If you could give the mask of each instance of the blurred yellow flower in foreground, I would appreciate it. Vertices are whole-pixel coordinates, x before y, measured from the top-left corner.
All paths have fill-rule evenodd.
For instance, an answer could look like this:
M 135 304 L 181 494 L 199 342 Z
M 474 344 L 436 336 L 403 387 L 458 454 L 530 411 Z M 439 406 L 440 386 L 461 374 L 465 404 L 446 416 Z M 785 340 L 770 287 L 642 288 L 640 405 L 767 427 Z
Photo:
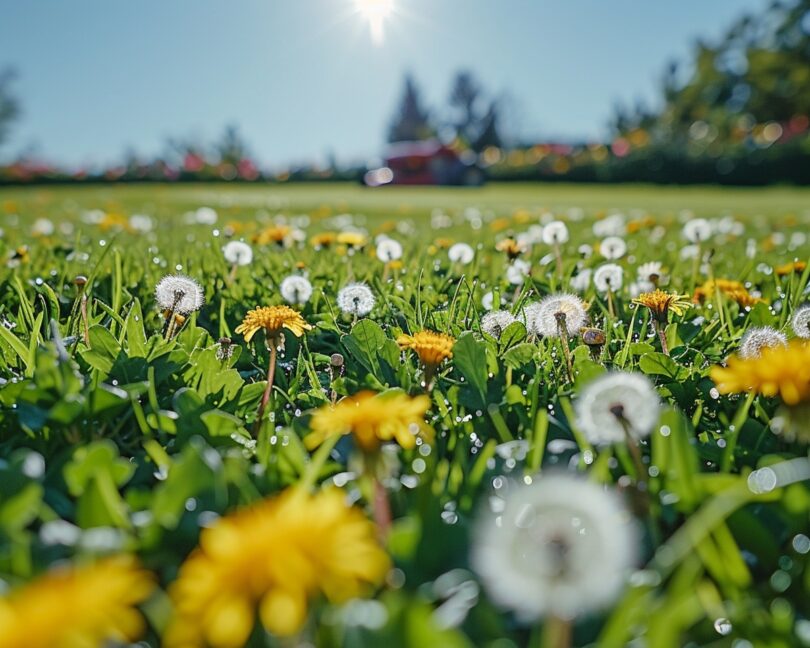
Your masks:
M 691 303 L 688 301 L 688 295 L 680 295 L 676 293 L 668 293 L 656 288 L 655 291 L 641 294 L 636 298 L 632 300 L 632 303 L 647 307 L 655 318 L 660 322 L 667 322 L 669 310 L 678 315 L 682 315 L 687 308 L 691 307 Z
M 365 594 L 382 581 L 390 566 L 389 558 L 376 542 L 374 525 L 358 510 L 347 505 L 344 492 L 330 490 L 311 495 L 299 489 L 289 489 L 278 496 L 265 500 L 221 519 L 201 533 L 199 546 L 182 565 L 177 580 L 168 588 L 175 610 L 163 638 L 165 647 L 209 646 L 224 648 L 243 646 L 254 628 L 256 611 L 265 629 L 274 635 L 289 636 L 299 631 L 305 622 L 309 601 L 321 593 L 335 603 Z
M 113 642 L 129 643 L 138 639 L 144 631 L 144 620 L 135 606 L 149 596 L 154 587 L 152 576 L 138 567 L 133 558 L 123 556 L 101 560 L 94 564 L 56 568 L 29 584 L 0 599 L 0 648 L 91 648 Z
M 448 335 L 428 330 L 423 330 L 411 335 L 402 334 L 396 339 L 400 349 L 410 349 L 415 351 L 421 362 L 427 367 L 437 367 L 443 361 L 453 356 L 452 350 L 456 340 Z
M 430 399 L 424 395 L 412 397 L 400 392 L 390 392 L 379 394 L 369 391 L 365 391 L 343 399 L 334 406 L 328 405 L 316 411 L 310 421 L 311 432 L 304 440 L 306 447 L 311 449 L 319 445 L 327 438 L 333 435 L 352 434 L 357 445 L 365 452 L 373 452 L 379 449 L 381 443 L 394 440 L 405 449 L 414 448 L 417 435 L 432 436 L 432 429 L 424 422 L 424 416 L 430 405 Z
M 725 394 L 752 391 L 767 396 L 779 395 L 785 404 L 792 406 L 804 401 L 810 401 L 810 344 L 794 341 L 789 345 L 764 348 L 759 357 L 746 359 L 734 356 L 729 359 L 727 367 L 716 366 L 712 368 L 710 375 L 720 392 Z
M 236 333 L 243 334 L 246 342 L 250 341 L 258 330 L 265 329 L 268 339 L 277 338 L 285 327 L 297 337 L 302 336 L 306 330 L 310 330 L 312 326 L 307 323 L 299 312 L 287 306 L 280 306 L 258 307 L 248 312 L 240 325 L 235 329 Z

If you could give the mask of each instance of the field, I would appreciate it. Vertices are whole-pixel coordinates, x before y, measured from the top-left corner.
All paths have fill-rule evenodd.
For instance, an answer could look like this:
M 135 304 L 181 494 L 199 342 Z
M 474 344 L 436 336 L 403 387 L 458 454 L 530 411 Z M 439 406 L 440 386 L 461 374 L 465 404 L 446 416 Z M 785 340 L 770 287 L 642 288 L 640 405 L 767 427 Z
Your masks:
M 810 647 L 810 344 L 810 190 L 494 184 L 480 189 L 389 188 L 319 185 L 170 185 L 4 188 L 0 198 L 0 648 L 121 645 L 166 646 L 638 647 Z

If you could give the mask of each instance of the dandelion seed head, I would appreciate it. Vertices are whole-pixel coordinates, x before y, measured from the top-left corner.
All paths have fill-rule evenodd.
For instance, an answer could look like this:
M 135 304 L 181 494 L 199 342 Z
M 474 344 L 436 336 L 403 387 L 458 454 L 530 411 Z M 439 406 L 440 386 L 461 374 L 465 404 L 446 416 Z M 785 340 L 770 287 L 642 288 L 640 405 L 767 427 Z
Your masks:
M 248 265 L 252 262 L 253 256 L 253 251 L 250 245 L 242 241 L 229 241 L 223 248 L 223 254 L 225 258 L 229 263 L 244 266 Z
M 507 310 L 497 310 L 486 313 L 481 320 L 481 327 L 484 332 L 497 339 L 509 325 L 516 321 L 515 317 Z
M 642 374 L 616 371 L 606 374 L 585 385 L 576 402 L 576 413 L 578 425 L 591 443 L 595 445 L 605 445 L 624 442 L 628 434 L 635 440 L 648 436 L 658 420 L 660 407 L 659 398 L 651 382 Z
M 379 260 L 387 263 L 388 262 L 400 259 L 403 254 L 403 247 L 398 241 L 389 238 L 385 238 L 378 243 L 376 249 L 376 255 Z
M 474 257 L 474 251 L 472 247 L 465 243 L 454 243 L 448 250 L 448 257 L 451 262 L 466 265 L 472 261 Z
M 571 278 L 569 284 L 572 290 L 580 293 L 584 293 L 590 285 L 592 276 L 592 270 L 588 268 L 584 268 Z
M 543 242 L 548 245 L 557 245 L 565 243 L 569 240 L 569 232 L 565 223 L 561 221 L 552 221 L 544 226 L 542 234 Z
M 796 310 L 791 321 L 792 328 L 796 336 L 805 339 L 810 339 L 810 304 L 805 304 Z
M 531 266 L 529 262 L 520 259 L 516 259 L 507 266 L 505 274 L 508 282 L 513 285 L 519 285 L 523 283 L 525 279 L 530 273 Z
M 340 290 L 337 295 L 337 304 L 339 309 L 344 313 L 359 316 L 363 316 L 371 312 L 375 303 L 375 297 L 372 291 L 365 283 L 359 282 L 355 282 L 347 285 Z
M 609 291 L 615 292 L 621 288 L 623 284 L 623 270 L 621 266 L 612 263 L 608 263 L 601 266 L 594 271 L 593 280 L 594 284 L 598 291 L 605 294 Z
M 309 301 L 313 291 L 313 287 L 308 279 L 299 275 L 289 275 L 280 284 L 279 289 L 283 299 L 288 303 L 293 304 L 303 304 Z
M 601 241 L 599 248 L 599 252 L 605 259 L 612 260 L 618 259 L 624 256 L 627 250 L 627 245 L 623 239 L 617 236 L 609 236 Z
M 184 275 L 167 275 L 158 282 L 155 289 L 155 299 L 160 309 L 166 311 L 172 311 L 183 314 L 189 314 L 200 309 L 204 302 L 204 294 L 200 285 L 196 280 Z
M 652 282 L 661 278 L 663 271 L 662 263 L 657 261 L 652 261 L 641 264 L 637 269 L 637 274 L 639 281 L 648 282 Z
M 787 346 L 787 339 L 786 335 L 771 327 L 767 326 L 755 327 L 747 330 L 740 340 L 739 357 L 746 359 L 759 358 L 763 349 L 780 346 Z
M 471 562 L 493 601 L 501 607 L 514 611 L 520 620 L 526 622 L 548 615 L 569 618 L 606 607 L 619 595 L 624 584 L 626 572 L 636 562 L 638 541 L 637 529 L 618 495 L 580 477 L 563 473 L 552 473 L 510 489 L 500 512 L 481 515 L 475 528 Z
M 532 302 L 525 305 L 518 314 L 516 319 L 524 324 L 528 335 L 534 337 L 541 335 L 537 325 L 537 318 L 540 308 L 540 302 Z
M 711 224 L 705 218 L 695 218 L 686 222 L 682 231 L 685 238 L 691 243 L 696 244 L 708 240 L 712 232 Z
M 588 318 L 584 303 L 577 295 L 563 293 L 547 296 L 539 302 L 535 319 L 535 326 L 540 335 L 547 337 L 558 337 L 560 333 L 558 323 L 560 314 L 564 315 L 565 330 L 569 338 L 576 336 L 581 328 L 587 324 Z

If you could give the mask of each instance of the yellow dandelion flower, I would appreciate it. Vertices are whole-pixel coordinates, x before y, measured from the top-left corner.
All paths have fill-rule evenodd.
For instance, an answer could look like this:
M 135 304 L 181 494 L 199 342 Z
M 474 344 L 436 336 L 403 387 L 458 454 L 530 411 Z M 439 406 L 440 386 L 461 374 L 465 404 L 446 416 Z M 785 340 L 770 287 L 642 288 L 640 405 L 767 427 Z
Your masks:
M 236 333 L 243 334 L 246 342 L 250 341 L 258 330 L 265 329 L 268 339 L 278 338 L 284 328 L 290 331 L 297 337 L 302 336 L 306 330 L 310 330 L 312 326 L 307 323 L 299 312 L 287 306 L 281 305 L 280 306 L 258 307 L 248 312 L 240 325 L 235 329 Z
M 767 396 L 779 395 L 786 405 L 793 405 L 810 400 L 810 344 L 794 341 L 788 346 L 780 345 L 763 349 L 759 357 L 746 359 L 734 356 L 729 359 L 726 367 L 716 366 L 712 368 L 710 375 L 720 392 L 725 394 L 752 391 Z
M 423 330 L 411 335 L 401 334 L 396 341 L 401 349 L 411 349 L 416 353 L 422 363 L 427 367 L 437 367 L 446 359 L 453 358 L 452 350 L 456 340 L 448 335 L 428 330 Z
M 267 227 L 253 236 L 253 241 L 259 245 L 265 245 L 271 243 L 275 243 L 279 245 L 283 245 L 292 231 L 290 226 L 284 225 L 277 225 L 275 226 Z
M 336 238 L 337 243 L 348 246 L 352 248 L 361 248 L 366 244 L 367 240 L 365 235 L 359 232 L 354 232 L 348 231 L 339 233 Z
M 668 314 L 670 310 L 678 315 L 682 315 L 692 304 L 688 301 L 688 295 L 680 295 L 676 293 L 668 293 L 656 288 L 655 291 L 641 294 L 636 298 L 632 300 L 632 303 L 647 307 L 651 313 L 659 322 L 666 323 L 668 319 Z
M 333 232 L 324 232 L 314 235 L 310 240 L 311 245 L 316 248 L 328 248 L 336 242 L 337 235 Z
M 775 271 L 778 276 L 785 276 L 793 273 L 800 274 L 806 269 L 808 263 L 801 261 L 796 261 L 775 267 Z
M 763 300 L 750 294 L 743 284 L 739 281 L 726 279 L 708 280 L 696 289 L 692 299 L 693 303 L 701 303 L 708 299 L 712 299 L 716 291 L 735 301 L 741 306 L 751 306 Z
M 299 489 L 289 489 L 283 493 L 222 518 L 201 533 L 199 546 L 182 565 L 177 580 L 168 588 L 174 607 L 173 616 L 163 636 L 163 645 L 169 647 L 212 646 L 218 648 L 236 648 L 245 644 L 256 622 L 256 612 L 264 629 L 275 635 L 290 636 L 299 631 L 306 619 L 309 602 L 322 593 L 329 601 L 340 602 L 363 595 L 381 583 L 390 566 L 389 558 L 376 542 L 374 525 L 357 509 L 347 505 L 344 493 L 334 488 L 311 495 Z
M 154 588 L 153 578 L 149 573 L 139 568 L 133 558 L 120 556 L 84 566 L 71 566 L 54 569 L 27 585 L 0 598 L 0 648 L 76 648 L 105 645 L 109 642 L 129 643 L 142 637 L 145 625 L 141 615 L 135 606 L 146 599 Z
M 507 238 L 500 241 L 496 244 L 496 250 L 500 251 L 505 253 L 509 259 L 515 259 L 521 255 L 525 250 L 525 247 L 512 238 Z
M 443 237 L 435 239 L 433 244 L 436 248 L 441 249 L 448 249 L 455 243 L 454 239 Z
M 432 437 L 432 430 L 424 421 L 424 416 L 430 405 L 430 399 L 424 395 L 411 397 L 403 393 L 391 392 L 379 394 L 369 391 L 365 391 L 343 399 L 333 406 L 329 405 L 316 411 L 310 421 L 311 433 L 303 440 L 308 449 L 315 448 L 332 435 L 352 434 L 357 445 L 365 452 L 376 452 L 382 442 L 395 441 L 405 449 L 414 448 L 416 436 Z

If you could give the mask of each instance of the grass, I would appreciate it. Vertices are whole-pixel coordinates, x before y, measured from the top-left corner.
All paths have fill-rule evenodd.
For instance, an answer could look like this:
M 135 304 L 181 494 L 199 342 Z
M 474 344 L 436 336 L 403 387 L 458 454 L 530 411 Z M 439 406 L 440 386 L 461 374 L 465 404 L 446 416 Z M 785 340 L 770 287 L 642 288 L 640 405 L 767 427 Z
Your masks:
M 623 498 L 642 532 L 633 569 L 608 607 L 576 618 L 571 646 L 693 646 L 793 648 L 807 635 L 810 490 L 799 479 L 807 456 L 806 418 L 774 396 L 718 393 L 710 370 L 737 351 L 746 330 L 767 325 L 795 338 L 790 319 L 808 296 L 809 190 L 493 184 L 480 189 L 394 188 L 379 190 L 339 185 L 160 185 L 0 189 L 0 323 L 0 584 L 22 593 L 58 565 L 94 564 L 104 555 L 132 554 L 156 582 L 152 592 L 137 608 L 147 623 L 137 638 L 157 647 L 178 605 L 173 584 L 208 527 L 250 505 L 292 490 L 341 489 L 375 532 L 395 570 L 362 594 L 377 601 L 368 619 L 315 587 L 306 597 L 306 623 L 288 637 L 266 632 L 251 608 L 249 646 L 565 646 L 565 623 L 557 618 L 520 619 L 491 598 L 491 585 L 468 559 L 488 507 L 502 499 L 504 489 L 551 487 L 554 470 L 567 470 Z M 426 409 L 416 422 L 429 429 L 420 445 L 365 452 L 347 435 L 309 451 L 305 445 L 313 412 L 363 391 L 417 398 Z M 570 281 L 606 264 L 596 247 L 615 228 L 627 243 L 623 285 L 608 293 L 586 281 L 578 291 L 587 303 L 589 324 L 605 336 L 600 349 L 586 346 L 585 337 L 539 338 L 519 320 L 496 332 L 482 325 L 487 295 L 513 315 L 549 294 L 572 290 Z M 584 389 L 611 371 L 637 373 L 653 386 L 661 403 L 657 421 L 645 439 L 598 445 L 576 411 Z M 305 275 L 314 288 L 311 300 L 294 305 L 313 328 L 300 337 L 287 332 L 275 363 L 261 331 L 249 344 L 235 330 L 251 307 L 283 304 L 280 282 L 291 274 Z M 701 298 L 662 324 L 663 345 L 645 308 L 632 304 L 640 264 L 660 261 L 666 290 Z M 155 284 L 169 273 L 189 274 L 205 292 L 205 306 L 178 319 L 155 304 Z M 527 276 L 519 274 L 495 244 L 510 236 L 532 236 L 553 217 L 566 221 L 571 239 L 561 245 L 559 270 L 553 246 L 536 239 L 517 257 L 531 264 Z M 396 339 L 427 327 L 455 337 L 452 358 L 430 369 Z M 363 317 L 339 312 L 336 293 L 351 281 L 366 281 L 377 301 Z M 361 231 L 368 241 L 356 251 L 336 242 L 322 250 L 310 242 L 319 231 Z M 712 220 L 712 236 L 697 247 L 683 240 L 683 223 L 695 215 Z M 231 267 L 221 248 L 231 238 L 250 241 L 254 258 L 248 266 Z M 382 234 L 402 242 L 403 258 L 387 264 L 375 257 L 373 238 Z M 751 472 L 772 467 L 780 480 L 764 492 L 748 487 Z M 469 266 L 449 260 L 447 246 L 469 242 L 476 250 Z M 707 283 L 712 277 L 739 280 L 738 293 L 725 293 Z M 792 416 L 799 436 L 776 434 Z M 165 317 L 176 323 L 176 334 L 166 334 Z M 538 590 L 552 585 L 538 576 Z M 258 405 L 268 389 L 267 409 Z

